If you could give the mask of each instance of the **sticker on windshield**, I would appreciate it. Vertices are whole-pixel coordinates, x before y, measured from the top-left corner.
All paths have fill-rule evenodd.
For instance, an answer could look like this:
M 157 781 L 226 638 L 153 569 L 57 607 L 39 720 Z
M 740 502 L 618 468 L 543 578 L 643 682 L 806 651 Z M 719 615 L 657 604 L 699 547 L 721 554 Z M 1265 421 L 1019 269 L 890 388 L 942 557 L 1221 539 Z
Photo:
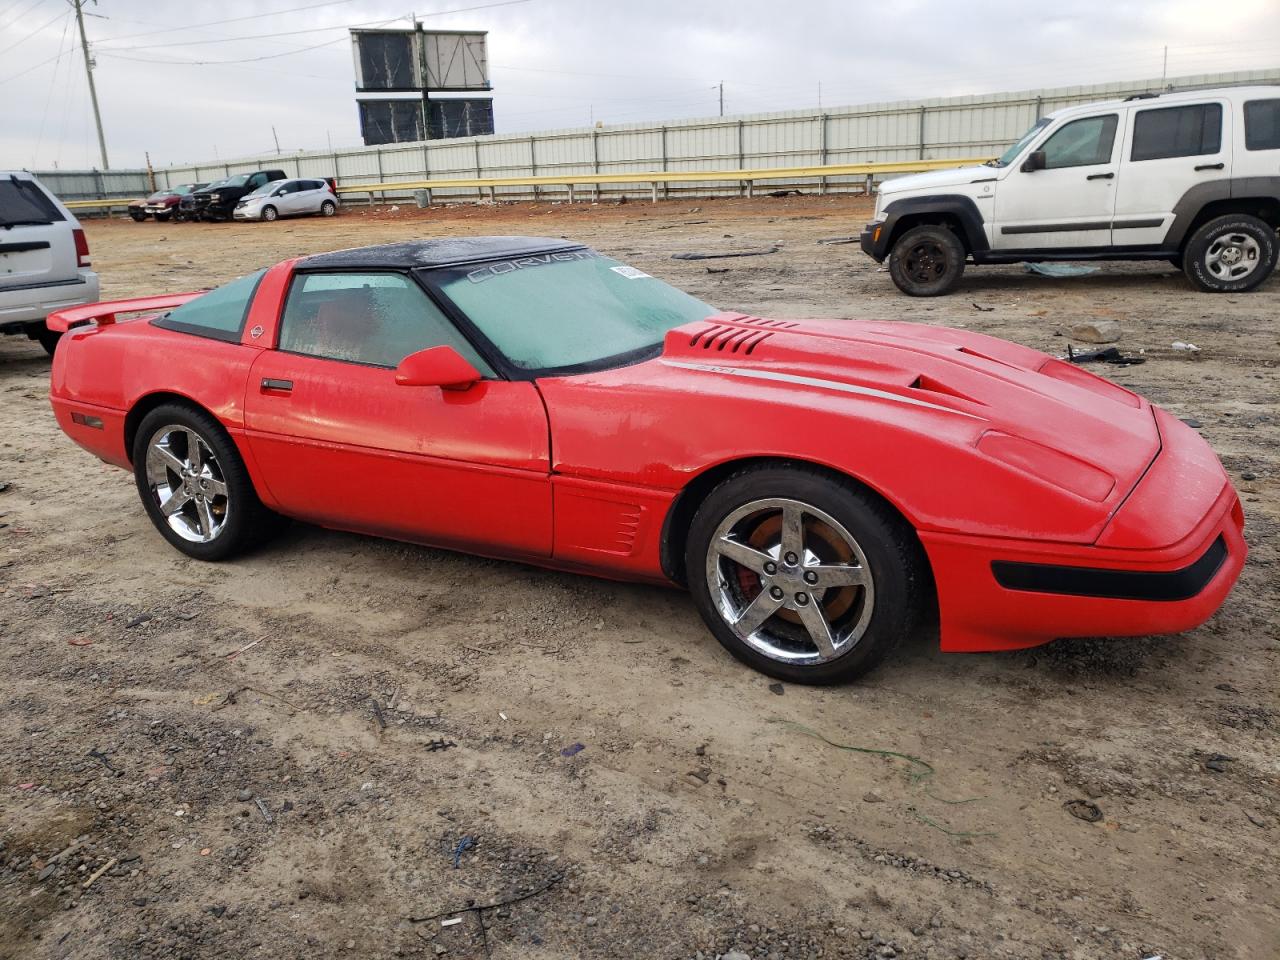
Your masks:
M 629 265 L 618 265 L 610 268 L 614 272 L 619 274 L 629 279 L 647 278 L 651 276 Z

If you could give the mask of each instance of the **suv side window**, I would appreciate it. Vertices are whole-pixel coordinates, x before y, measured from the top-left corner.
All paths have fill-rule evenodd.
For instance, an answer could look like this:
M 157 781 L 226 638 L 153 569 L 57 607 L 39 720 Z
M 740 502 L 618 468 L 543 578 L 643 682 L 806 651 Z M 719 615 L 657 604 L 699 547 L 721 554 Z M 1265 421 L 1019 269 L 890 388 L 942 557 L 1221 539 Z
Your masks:
M 1105 164 L 1111 160 L 1119 115 L 1110 114 L 1096 117 L 1084 118 L 1069 122 L 1049 137 L 1042 147 L 1046 157 L 1046 169 Z
M 1280 149 L 1280 99 L 1249 101 L 1244 104 L 1245 141 L 1247 151 Z
M 492 378 L 493 372 L 445 314 L 410 277 L 395 273 L 345 273 L 341 274 L 303 274 L 293 279 L 282 316 L 279 350 L 394 369 L 407 355 L 433 346 L 451 345 L 484 375 Z
M 1221 104 L 1210 103 L 1184 106 L 1139 110 L 1135 117 L 1131 161 L 1137 161 L 1216 154 L 1220 151 L 1223 114 Z

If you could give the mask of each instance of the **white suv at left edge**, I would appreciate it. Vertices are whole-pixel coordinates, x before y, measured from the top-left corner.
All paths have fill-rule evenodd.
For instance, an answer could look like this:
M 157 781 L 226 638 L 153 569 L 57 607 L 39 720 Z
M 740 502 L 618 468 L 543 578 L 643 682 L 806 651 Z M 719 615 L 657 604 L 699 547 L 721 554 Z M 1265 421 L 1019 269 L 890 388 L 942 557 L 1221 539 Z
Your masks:
M 332 216 L 337 213 L 339 201 L 329 182 L 318 178 L 296 178 L 273 181 L 262 186 L 239 201 L 233 211 L 233 217 L 238 220 L 257 220 L 274 221 L 280 217 L 313 214 Z
M 85 234 L 74 215 L 32 175 L 23 171 L 0 171 L 0 334 L 21 334 L 38 341 L 52 355 L 59 336 L 46 327 L 45 318 L 55 311 L 78 305 L 99 301 L 99 276 L 90 269 L 89 250 Z

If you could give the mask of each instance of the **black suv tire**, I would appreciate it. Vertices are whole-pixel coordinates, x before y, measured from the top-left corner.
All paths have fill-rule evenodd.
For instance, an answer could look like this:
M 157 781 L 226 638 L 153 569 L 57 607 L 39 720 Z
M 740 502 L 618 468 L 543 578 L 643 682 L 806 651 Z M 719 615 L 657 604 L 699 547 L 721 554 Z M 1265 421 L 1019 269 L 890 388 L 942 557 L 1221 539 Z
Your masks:
M 1259 286 L 1272 272 L 1277 262 L 1277 231 L 1259 218 L 1243 214 L 1230 214 L 1210 220 L 1195 231 L 1185 247 L 1183 265 L 1187 277 L 1201 291 L 1217 293 L 1245 292 Z
M 896 241 L 888 259 L 889 270 L 892 280 L 901 291 L 912 296 L 937 296 L 949 293 L 964 272 L 966 256 L 964 245 L 951 229 L 942 225 L 927 224 L 908 229 Z

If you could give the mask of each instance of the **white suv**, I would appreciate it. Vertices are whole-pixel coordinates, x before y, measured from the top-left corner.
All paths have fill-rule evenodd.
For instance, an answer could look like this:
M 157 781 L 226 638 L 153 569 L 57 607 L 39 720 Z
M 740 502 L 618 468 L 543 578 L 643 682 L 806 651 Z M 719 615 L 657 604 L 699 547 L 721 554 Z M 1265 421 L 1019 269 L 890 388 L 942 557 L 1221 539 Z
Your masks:
M 890 179 L 880 186 L 875 217 L 861 235 L 862 249 L 880 263 L 888 260 L 891 277 L 900 290 L 915 296 L 941 295 L 952 289 L 970 259 L 974 264 L 1066 260 L 1169 260 L 1201 290 L 1212 292 L 1243 292 L 1260 285 L 1275 268 L 1280 221 L 1280 86 L 1258 86 L 1144 95 L 1060 110 L 1042 119 L 998 159 L 982 165 Z
M 57 310 L 99 300 L 99 278 L 89 267 L 89 248 L 83 231 L 73 214 L 31 175 L 21 171 L 0 171 L 0 334 L 24 334 L 40 342 L 51 355 L 59 336 L 46 328 L 45 317 Z

